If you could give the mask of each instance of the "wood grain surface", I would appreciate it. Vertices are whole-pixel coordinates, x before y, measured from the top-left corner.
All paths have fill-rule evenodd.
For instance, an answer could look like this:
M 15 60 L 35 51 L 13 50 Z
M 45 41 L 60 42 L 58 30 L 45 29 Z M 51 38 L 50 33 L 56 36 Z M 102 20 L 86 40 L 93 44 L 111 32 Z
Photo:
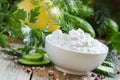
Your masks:
M 45 67 L 29 67 L 21 65 L 17 63 L 16 62 L 13 58 L 13 56 L 6 54 L 4 53 L 6 52 L 2 52 L 1 48 L 0 51 L 0 80 L 95 80 L 95 78 L 94 77 L 90 77 L 91 73 L 87 75 L 83 76 L 77 75 L 66 74 L 55 69 L 54 66 L 53 64 L 53 66 Z M 119 74 L 115 77 L 117 78 L 113 78 L 97 79 L 100 80 L 120 80 L 120 74 Z M 120 60 L 118 60 L 117 65 L 115 70 L 119 70 L 118 69 L 120 70 Z M 20 47 L 22 45 L 14 44 L 14 46 Z

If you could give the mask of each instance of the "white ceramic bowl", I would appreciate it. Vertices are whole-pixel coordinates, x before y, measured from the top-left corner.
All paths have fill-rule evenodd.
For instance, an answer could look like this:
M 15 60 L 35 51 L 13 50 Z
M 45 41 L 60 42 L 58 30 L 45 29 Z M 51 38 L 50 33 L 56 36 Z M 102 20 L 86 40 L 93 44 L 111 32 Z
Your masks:
M 108 49 L 106 46 L 106 50 L 107 48 L 106 52 L 102 53 L 99 53 L 95 54 L 97 53 L 92 54 L 88 52 L 89 53 L 84 53 L 76 51 L 68 50 L 58 46 L 56 44 L 50 43 L 52 42 L 48 40 L 48 38 L 49 36 L 46 37 L 45 49 L 47 53 L 47 54 L 50 59 L 54 64 L 57 69 L 63 72 L 67 73 L 80 75 L 84 75 L 94 69 L 103 62 L 107 55 Z

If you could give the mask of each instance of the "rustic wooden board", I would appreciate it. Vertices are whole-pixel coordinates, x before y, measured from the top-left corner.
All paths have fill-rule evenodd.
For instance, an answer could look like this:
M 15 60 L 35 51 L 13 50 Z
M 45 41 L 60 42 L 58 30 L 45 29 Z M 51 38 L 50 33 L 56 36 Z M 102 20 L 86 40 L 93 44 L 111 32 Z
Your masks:
M 35 67 L 37 68 L 33 67 L 32 68 L 30 67 L 25 67 L 26 69 L 28 68 L 32 69 L 32 73 L 27 73 L 23 68 L 21 65 L 16 64 L 14 60 L 12 60 L 12 56 L 2 53 L 4 52 L 0 52 L 0 80 L 94 80 L 94 77 L 90 77 L 90 75 L 82 76 L 76 75 L 64 74 L 64 73 L 59 71 L 54 68 L 54 66 L 39 68 L 41 67 Z M 107 78 L 103 80 L 120 80 L 120 74 L 119 74 L 115 77 L 117 78 Z M 117 62 L 116 60 L 117 67 L 116 65 L 116 70 L 120 71 L 120 60 L 119 60 Z M 52 71 L 54 73 L 55 79 L 52 78 L 54 77 L 52 77 L 48 74 Z M 21 45 L 17 45 L 19 44 L 15 45 L 11 45 L 14 47 L 14 46 L 21 47 Z M 1 51 L 1 48 L 0 50 Z
M 18 65 L 12 60 L 5 58 L 0 57 L 0 80 L 30 80 L 30 78 L 31 74 L 29 74 L 23 71 L 22 67 Z
M 87 75 L 83 76 L 77 75 L 66 74 L 55 69 L 54 66 L 50 66 L 52 67 L 45 67 L 44 69 L 40 68 L 42 69 L 36 69 L 33 71 L 33 75 L 32 80 L 94 80 L 94 79 Z M 48 74 L 52 71 L 53 71 L 54 75 L 55 75 L 55 79 Z

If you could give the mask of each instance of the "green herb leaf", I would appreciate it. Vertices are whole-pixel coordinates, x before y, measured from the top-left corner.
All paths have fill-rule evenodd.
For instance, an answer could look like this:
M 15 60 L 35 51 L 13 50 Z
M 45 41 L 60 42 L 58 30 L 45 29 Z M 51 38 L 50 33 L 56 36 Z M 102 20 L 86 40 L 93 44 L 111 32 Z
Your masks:
M 119 54 L 120 54 L 120 43 L 112 43 L 114 48 L 116 49 Z
M 21 20 L 19 19 L 24 20 L 25 20 L 26 16 L 27 18 L 27 13 L 22 9 L 17 9 L 15 12 L 10 15 L 12 17 L 16 20 Z
M 30 14 L 29 22 L 34 23 L 38 22 L 37 21 L 37 18 L 36 18 L 40 13 L 40 7 L 36 7 L 33 9 L 32 8 L 30 12 L 29 16 Z
M 38 47 L 41 40 L 42 36 L 42 31 L 40 29 L 36 28 L 32 28 L 31 33 L 31 38 L 33 43 L 36 43 L 34 42 L 35 38 L 38 40 L 38 43 L 37 45 Z
M 12 37 L 17 38 L 23 38 L 23 35 L 20 28 L 13 28 L 11 27 L 9 31 L 9 33 Z
M 112 33 L 111 37 L 109 39 L 110 42 L 119 42 L 120 44 L 120 32 L 116 32 Z
M 0 0 L 0 3 L 5 3 L 9 1 L 6 0 Z
M 4 3 L 0 4 L 2 5 L 0 8 L 1 8 L 0 11 L 0 18 L 1 16 L 0 21 L 0 28 L 1 26 L 0 31 L 1 32 L 3 33 L 6 32 L 10 33 L 11 36 L 19 38 L 17 37 L 21 37 L 21 33 L 22 34 L 20 30 L 21 30 L 21 25 L 22 27 L 21 20 L 25 20 L 25 19 L 27 16 L 26 12 L 24 10 L 20 9 L 18 9 L 17 4 L 18 3 L 17 0 L 15 1 L 9 1 L 13 3 L 6 2 L 8 3 Z
M 0 46 L 2 47 L 6 47 L 8 41 L 8 37 L 5 35 L 0 33 Z
M 23 36 L 21 32 L 21 29 L 22 25 L 20 20 L 25 20 L 25 19 L 27 16 L 26 10 L 25 12 L 23 9 L 18 9 L 17 5 L 16 4 L 18 3 L 15 2 L 11 7 L 9 12 L 10 14 L 8 16 L 8 21 L 7 19 L 6 23 L 9 27 L 9 31 L 10 35 L 14 37 L 19 38 Z M 17 33 L 17 34 L 16 35 L 16 33 Z
M 114 32 L 114 34 L 113 32 L 111 36 L 109 36 L 109 40 L 108 38 L 109 42 L 110 48 L 111 46 L 114 50 L 115 48 L 120 54 L 120 32 Z

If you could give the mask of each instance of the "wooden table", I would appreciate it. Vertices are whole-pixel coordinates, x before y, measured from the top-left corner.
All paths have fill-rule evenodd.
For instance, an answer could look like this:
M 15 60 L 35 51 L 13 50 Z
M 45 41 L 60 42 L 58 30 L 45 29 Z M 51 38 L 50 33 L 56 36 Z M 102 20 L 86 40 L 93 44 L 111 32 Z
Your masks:
M 83 76 L 78 75 L 74 75 L 66 74 L 55 69 L 54 66 L 46 67 L 29 67 L 21 65 L 17 63 L 16 62 L 13 58 L 14 57 L 7 54 L 6 55 L 4 51 L 3 53 L 0 49 L 0 80 L 95 80 L 94 77 L 90 77 L 91 73 L 87 75 Z M 117 78 L 107 78 L 103 80 L 120 80 L 120 74 L 115 77 Z M 13 46 L 17 46 L 17 47 L 21 45 L 15 45 Z M 116 67 L 120 68 L 120 64 L 119 66 Z M 102 79 L 97 79 L 100 80 Z

